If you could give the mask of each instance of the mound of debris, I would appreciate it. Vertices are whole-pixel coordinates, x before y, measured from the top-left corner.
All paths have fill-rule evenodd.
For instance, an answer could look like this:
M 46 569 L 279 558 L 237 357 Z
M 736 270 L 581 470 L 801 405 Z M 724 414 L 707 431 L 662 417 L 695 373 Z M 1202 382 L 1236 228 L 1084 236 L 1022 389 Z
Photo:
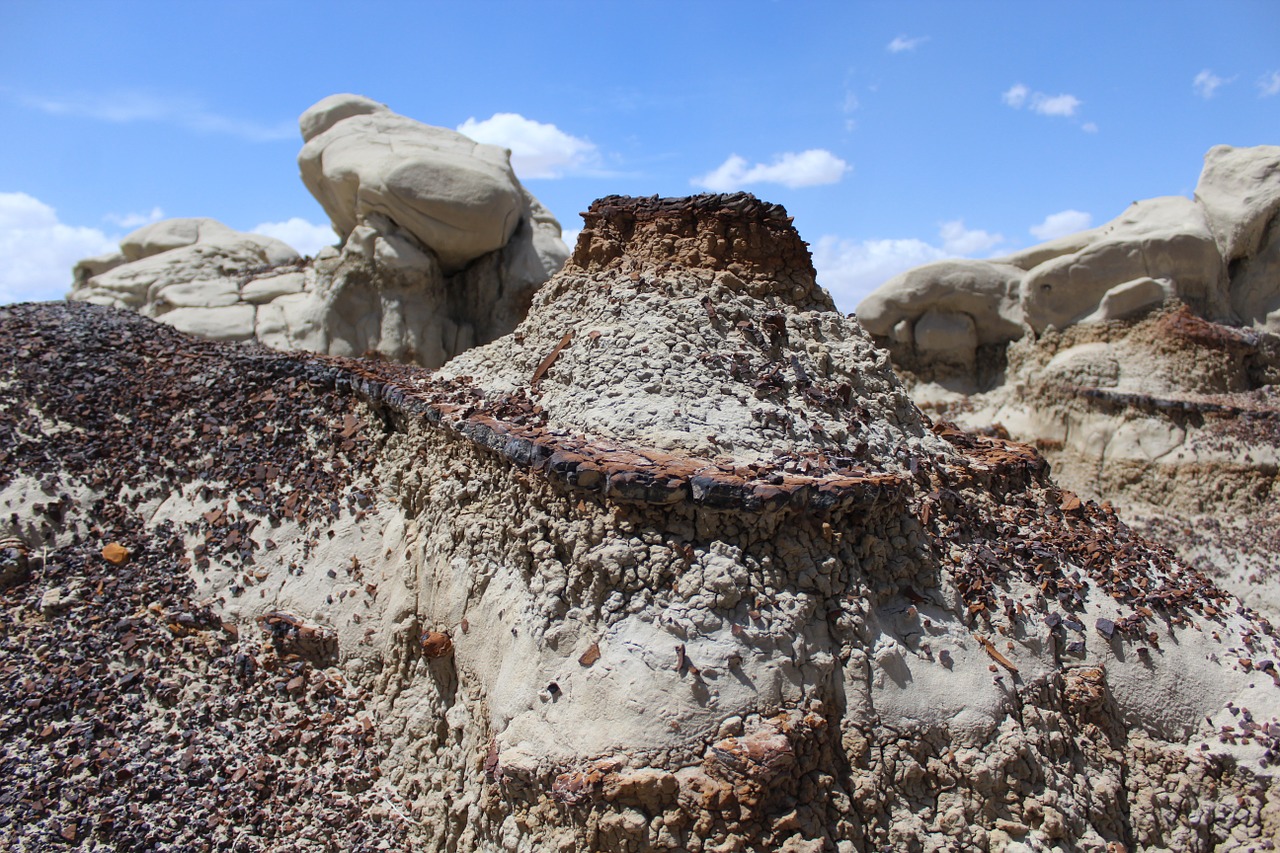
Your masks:
M 994 261 L 948 261 L 916 268 L 888 282 L 859 306 L 859 319 L 887 350 L 917 404 L 940 417 L 1035 444 L 1052 463 L 1057 480 L 1086 496 L 1112 501 L 1156 540 L 1177 547 L 1179 553 L 1256 606 L 1280 615 L 1280 416 L 1276 388 L 1280 375 L 1280 147 L 1216 148 L 1207 153 L 1194 198 L 1169 197 L 1137 202 L 1118 218 L 1099 228 L 1062 238 Z
M 4 593 L 6 690 L 38 683 L 45 655 L 64 655 L 88 695 L 137 668 L 162 674 L 127 682 L 137 727 L 180 733 L 132 760 L 132 779 L 167 773 L 166 814 L 206 816 L 213 791 L 253 799 L 264 818 L 221 810 L 215 820 L 249 849 L 285 844 L 326 823 L 333 789 L 363 811 L 362 839 L 429 850 L 824 850 L 1064 847 L 1201 850 L 1264 842 L 1280 830 L 1275 774 L 1280 752 L 1280 648 L 1271 625 L 1175 556 L 1132 533 L 1111 510 L 1056 487 L 1034 448 L 933 423 L 911 405 L 881 350 L 817 288 L 803 245 L 781 208 L 740 195 L 597 201 L 572 260 L 540 293 L 517 331 L 430 374 L 404 364 L 270 353 L 190 341 L 138 318 L 88 306 L 21 306 L 0 312 L 4 444 L 0 500 L 26 555 Z M 81 746 L 104 712 L 92 702 L 5 706 L 3 798 L 39 802 L 38 818 L 4 828 L 13 839 L 35 844 L 83 815 L 74 832 L 109 842 L 162 826 L 150 804 L 111 813 L 96 740 Z M 76 628 L 117 595 L 114 542 L 155 571 L 122 607 L 138 622 L 84 639 Z M 206 686 L 225 669 L 226 702 L 263 724 L 236 725 L 208 703 Z M 225 746 L 217 765 L 205 742 Z M 342 760 L 357 745 L 365 764 Z
M 329 214 L 340 245 L 305 261 L 279 240 L 235 231 L 211 219 L 174 219 L 151 224 L 125 237 L 119 253 L 83 260 L 76 267 L 71 300 L 131 309 L 187 332 L 222 341 L 255 341 L 280 350 L 302 350 L 344 356 L 374 355 L 436 368 L 461 351 L 508 333 L 526 312 L 533 291 L 562 265 L 567 254 L 558 222 L 519 182 L 511 168 L 509 150 L 477 143 L 454 131 L 424 125 L 359 95 L 333 95 L 305 111 L 299 121 L 305 145 L 298 158 L 304 183 Z

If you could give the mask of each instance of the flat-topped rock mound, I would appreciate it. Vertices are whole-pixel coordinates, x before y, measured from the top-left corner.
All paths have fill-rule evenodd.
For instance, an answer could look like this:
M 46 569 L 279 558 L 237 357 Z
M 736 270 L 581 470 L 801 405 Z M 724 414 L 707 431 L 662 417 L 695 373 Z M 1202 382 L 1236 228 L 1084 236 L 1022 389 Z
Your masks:
M 510 336 L 453 360 L 442 373 L 493 392 L 527 394 L 546 414 L 550 425 L 604 438 L 637 442 L 660 449 L 753 462 L 781 453 L 835 450 L 852 457 L 901 468 L 900 453 L 932 440 L 887 363 L 857 324 L 832 310 L 829 295 L 816 285 L 807 251 L 782 207 L 741 194 L 673 199 L 609 197 L 593 205 L 572 261 L 535 296 L 529 315 Z

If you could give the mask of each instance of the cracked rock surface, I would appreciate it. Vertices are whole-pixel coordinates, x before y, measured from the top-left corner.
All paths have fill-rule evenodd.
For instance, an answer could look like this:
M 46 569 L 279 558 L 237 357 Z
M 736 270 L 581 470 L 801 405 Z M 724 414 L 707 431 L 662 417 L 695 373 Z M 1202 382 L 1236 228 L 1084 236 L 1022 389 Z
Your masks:
M 196 340 L 132 314 L 79 304 L 0 308 L 0 504 L 4 555 L 0 796 L 16 819 L 0 828 L 10 846 L 62 844 L 239 849 L 840 851 L 892 849 L 1261 849 L 1280 832 L 1275 776 L 1280 745 L 1280 647 L 1271 624 L 1197 570 L 1128 527 L 1113 511 L 1056 486 L 1036 449 L 922 416 L 858 323 L 832 312 L 784 210 L 741 196 L 603 200 L 594 206 L 572 262 L 545 287 L 517 331 L 432 373 L 394 362 L 283 354 Z

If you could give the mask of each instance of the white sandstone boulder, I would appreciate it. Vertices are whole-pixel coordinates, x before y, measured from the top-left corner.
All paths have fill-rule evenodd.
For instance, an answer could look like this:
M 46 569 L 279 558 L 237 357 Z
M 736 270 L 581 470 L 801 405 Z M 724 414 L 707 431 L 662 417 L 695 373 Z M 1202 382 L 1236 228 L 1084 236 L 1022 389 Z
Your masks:
M 329 214 L 343 242 L 302 264 L 297 252 L 273 238 L 239 232 L 208 218 L 173 219 L 145 226 L 124 238 L 119 253 L 81 261 L 70 299 L 134 310 L 187 331 L 222 340 L 254 340 L 277 349 L 300 349 L 357 357 L 371 353 L 434 368 L 468 348 L 508 333 L 524 318 L 534 291 L 563 265 L 568 255 L 557 220 L 515 180 L 506 149 L 480 145 L 452 131 L 420 124 L 364 97 L 339 95 L 322 100 L 299 118 L 305 144 L 299 159 L 305 183 Z
M 1272 316 L 1280 307 L 1280 152 L 1280 146 L 1260 146 L 1249 148 L 1218 146 L 1206 153 L 1205 165 L 1196 190 L 1196 198 L 1205 211 L 1209 226 L 1218 241 L 1221 252 L 1231 271 L 1230 298 L 1234 319 L 1243 324 L 1280 333 L 1280 325 Z
M 331 95 L 304 113 L 299 122 L 305 142 L 298 159 L 303 182 L 324 208 L 343 241 L 373 213 L 384 216 L 436 253 L 447 272 L 455 271 L 480 256 L 507 245 L 526 211 L 524 195 L 510 164 L 510 154 L 506 149 L 480 144 L 452 130 L 429 126 L 395 113 L 380 104 L 356 95 Z

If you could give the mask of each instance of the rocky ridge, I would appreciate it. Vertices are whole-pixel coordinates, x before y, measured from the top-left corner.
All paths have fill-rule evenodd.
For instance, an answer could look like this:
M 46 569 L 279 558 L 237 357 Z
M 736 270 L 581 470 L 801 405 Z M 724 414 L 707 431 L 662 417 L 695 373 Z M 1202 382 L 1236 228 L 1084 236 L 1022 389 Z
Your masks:
M 827 850 L 1049 847 L 1204 850 L 1260 847 L 1280 829 L 1273 775 L 1280 742 L 1277 638 L 1271 625 L 1182 561 L 1129 530 L 1112 511 L 1056 487 L 1034 448 L 929 422 L 908 402 L 885 357 L 854 322 L 828 310 L 807 264 L 755 275 L 746 234 L 802 247 L 781 210 L 741 196 L 602 201 L 572 263 L 542 290 L 517 331 L 431 375 L 393 362 L 282 354 L 192 340 L 135 316 L 88 306 L 21 306 L 0 310 L 4 443 L 0 500 L 17 544 L 4 597 L 6 689 L 30 702 L 39 660 L 64 656 L 81 692 L 60 704 L 6 702 L 1 793 L 33 817 L 0 830 L 28 845 L 71 832 L 104 843 L 177 843 L 214 822 L 217 844 L 255 850 L 325 837 L 327 793 L 342 785 L 368 844 L 445 850 Z M 107 685 L 131 698 L 129 726 L 166 733 L 130 756 L 130 780 L 164 766 L 167 822 L 151 804 L 117 807 L 105 782 L 113 733 L 100 731 L 97 698 Z M 691 219 L 708 223 L 725 254 L 667 237 Z M 103 605 L 121 593 L 134 623 L 93 623 Z M 216 671 L 239 681 L 226 707 L 204 698 Z M 119 588 L 116 543 L 147 586 Z M 215 793 L 256 807 L 211 814 Z M 213 714 L 212 726 L 181 728 L 197 713 Z M 239 754 L 267 756 L 240 774 Z

